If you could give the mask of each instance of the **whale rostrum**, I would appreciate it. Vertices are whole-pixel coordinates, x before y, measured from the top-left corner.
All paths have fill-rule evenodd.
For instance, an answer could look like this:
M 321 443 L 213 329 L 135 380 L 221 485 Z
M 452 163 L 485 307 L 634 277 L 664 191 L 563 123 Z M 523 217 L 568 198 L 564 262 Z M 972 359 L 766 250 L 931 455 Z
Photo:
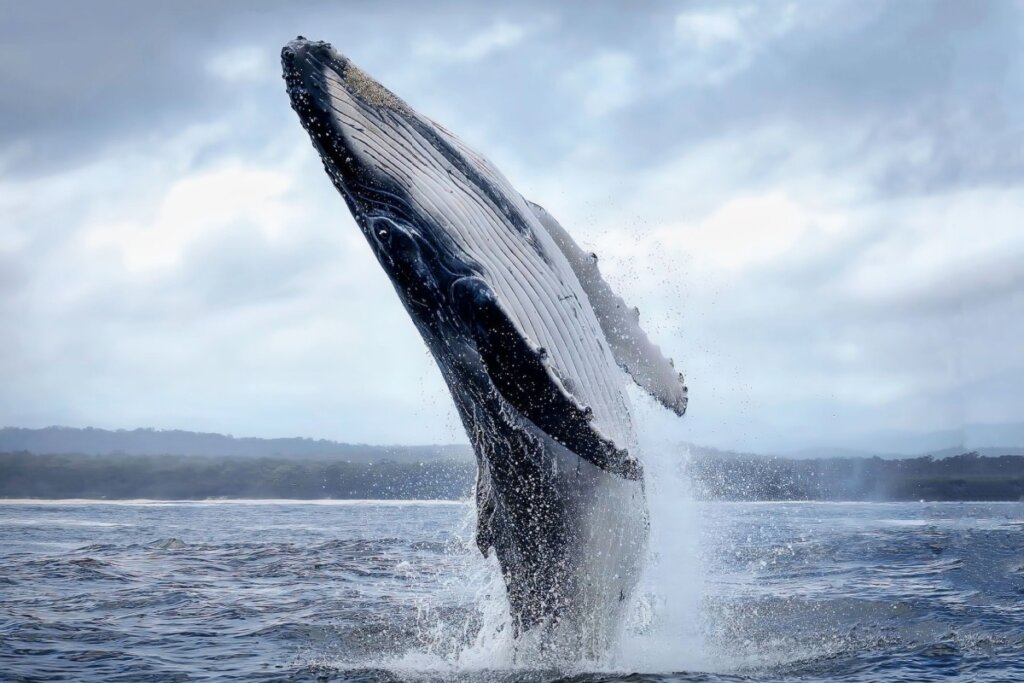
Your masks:
M 441 126 L 413 109 L 327 44 L 299 38 L 282 49 L 283 72 L 291 102 L 327 170 L 432 354 L 448 386 L 476 456 L 477 545 L 485 555 L 495 553 L 505 582 L 513 631 L 522 642 L 533 638 L 548 648 L 568 649 L 582 656 L 599 654 L 611 643 L 642 567 L 648 531 L 643 468 L 636 455 L 636 441 L 626 389 L 625 374 L 669 409 L 682 416 L 688 401 L 682 376 L 639 327 L 637 314 L 603 281 L 596 263 L 543 208 L 524 199 L 492 164 Z

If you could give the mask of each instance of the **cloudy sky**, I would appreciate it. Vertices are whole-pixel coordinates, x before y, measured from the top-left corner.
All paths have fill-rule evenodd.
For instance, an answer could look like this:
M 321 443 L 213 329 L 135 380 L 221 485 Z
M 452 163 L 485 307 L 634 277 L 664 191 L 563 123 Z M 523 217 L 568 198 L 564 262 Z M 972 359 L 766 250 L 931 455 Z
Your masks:
M 663 439 L 761 451 L 793 450 L 820 444 L 861 446 L 880 435 L 1024 421 L 1024 10 L 1011 2 L 595 3 L 537 4 L 340 2 L 1 2 L 0 18 L 0 425 L 186 428 L 259 436 L 312 436 L 376 444 L 463 441 L 450 399 L 431 359 L 291 112 L 279 74 L 278 49 L 296 34 L 330 41 L 416 108 L 444 124 L 496 163 L 524 195 L 542 204 L 600 258 L 605 277 L 642 312 L 648 331 L 688 374 L 691 412 L 681 422 L 638 400 L 645 427 Z

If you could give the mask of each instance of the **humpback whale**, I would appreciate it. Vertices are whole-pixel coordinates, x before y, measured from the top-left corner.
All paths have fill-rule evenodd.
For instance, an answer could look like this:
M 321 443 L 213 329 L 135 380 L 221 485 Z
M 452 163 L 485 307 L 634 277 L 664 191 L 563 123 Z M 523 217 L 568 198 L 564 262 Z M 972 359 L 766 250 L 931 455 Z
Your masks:
M 504 579 L 512 628 L 518 643 L 535 643 L 559 656 L 596 656 L 610 646 L 643 564 L 649 531 L 643 476 L 626 390 L 626 374 L 667 408 L 682 416 L 688 401 L 683 377 L 638 326 L 638 315 L 602 280 L 594 255 L 583 250 L 551 215 L 516 192 L 507 179 L 488 161 L 439 124 L 420 114 L 326 43 L 297 38 L 282 49 L 283 75 L 291 102 L 329 174 L 433 356 L 449 388 L 476 457 L 477 546 L 485 556 L 495 553 Z

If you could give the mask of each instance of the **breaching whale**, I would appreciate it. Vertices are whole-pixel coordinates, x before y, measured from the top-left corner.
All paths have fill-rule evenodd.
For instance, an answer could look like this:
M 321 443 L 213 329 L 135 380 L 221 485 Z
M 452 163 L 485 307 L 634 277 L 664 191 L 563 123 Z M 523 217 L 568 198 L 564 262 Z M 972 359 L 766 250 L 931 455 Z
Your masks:
M 565 655 L 599 655 L 611 642 L 642 566 L 648 532 L 643 469 L 637 458 L 624 372 L 669 409 L 682 416 L 688 402 L 683 377 L 639 329 L 637 311 L 627 306 L 601 278 L 594 255 L 583 251 L 545 210 L 521 197 L 497 169 L 442 126 L 421 115 L 327 44 L 299 38 L 282 48 L 282 66 L 290 100 L 325 167 L 430 350 L 448 386 L 477 458 L 477 545 L 485 556 L 494 551 L 504 578 L 513 630 L 520 642 L 534 642 Z

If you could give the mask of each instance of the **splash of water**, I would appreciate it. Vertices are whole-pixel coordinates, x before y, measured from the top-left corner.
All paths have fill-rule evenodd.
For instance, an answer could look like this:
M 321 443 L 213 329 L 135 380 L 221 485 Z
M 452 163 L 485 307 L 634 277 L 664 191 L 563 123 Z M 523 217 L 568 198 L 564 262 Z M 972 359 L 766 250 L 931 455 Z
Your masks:
M 647 491 L 651 528 L 648 558 L 644 573 L 635 595 L 633 609 L 618 644 L 608 663 L 610 669 L 620 671 L 667 671 L 708 670 L 709 664 L 704 633 L 704 617 L 702 606 L 705 582 L 700 545 L 701 534 L 699 512 L 681 464 L 681 458 L 689 457 L 688 452 L 680 453 L 680 445 L 648 438 L 651 431 L 643 427 L 657 407 L 644 395 L 633 391 L 633 403 L 647 479 Z
M 551 670 L 559 676 L 601 672 L 707 670 L 711 666 L 705 645 L 702 608 L 704 580 L 699 547 L 699 514 L 680 464 L 679 446 L 644 441 L 639 444 L 647 472 L 651 530 L 648 560 L 615 648 L 595 660 L 556 661 L 537 655 L 541 644 L 514 638 L 500 568 L 494 557 L 482 558 L 473 542 L 476 508 L 470 505 L 448 551 L 463 557 L 462 570 L 448 578 L 447 588 L 457 600 L 471 607 L 468 614 L 454 616 L 425 608 L 420 622 L 421 646 L 374 664 L 407 678 L 462 677 L 487 672 L 492 676 L 525 671 Z M 648 398 L 639 395 L 634 397 L 639 425 L 649 411 L 659 410 Z

